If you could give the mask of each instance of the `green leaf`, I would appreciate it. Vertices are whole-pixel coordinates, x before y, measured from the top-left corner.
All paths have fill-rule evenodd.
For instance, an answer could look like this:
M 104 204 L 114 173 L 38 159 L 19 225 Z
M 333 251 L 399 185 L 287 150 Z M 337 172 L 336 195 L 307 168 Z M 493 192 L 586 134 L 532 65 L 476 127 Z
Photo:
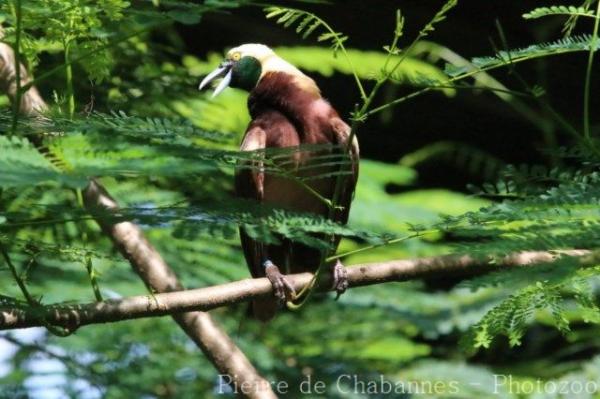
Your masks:
M 167 13 L 169 17 L 176 21 L 186 25 L 191 25 L 198 24 L 201 19 L 201 15 L 191 12 L 188 10 L 172 10 Z
M 594 11 L 587 9 L 583 7 L 569 6 L 551 6 L 549 7 L 540 7 L 533 10 L 527 13 L 523 14 L 523 18 L 528 19 L 535 19 L 547 16 L 554 15 L 584 16 L 590 17 L 594 17 Z

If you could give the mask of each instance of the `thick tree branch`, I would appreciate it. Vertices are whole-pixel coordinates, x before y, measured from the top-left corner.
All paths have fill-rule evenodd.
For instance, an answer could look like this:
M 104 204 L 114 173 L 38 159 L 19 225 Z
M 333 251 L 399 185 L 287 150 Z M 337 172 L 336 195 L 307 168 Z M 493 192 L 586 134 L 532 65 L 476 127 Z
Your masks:
M 230 377 L 235 390 L 250 398 L 276 398 L 270 384 L 260 376 L 244 354 L 224 331 L 217 325 L 209 314 L 197 311 L 173 315 L 174 319 L 186 333 L 200 348 L 221 374 L 226 374 Z M 179 291 L 183 289 L 176 276 L 160 255 L 148 241 L 139 227 L 129 222 L 113 224 L 97 220 L 102 229 L 112 240 L 120 251 L 129 261 L 132 267 L 154 292 L 164 292 Z M 14 50 L 5 43 L 0 42 L 0 88 L 6 92 L 13 102 L 18 98 L 15 69 L 16 64 Z M 92 180 L 84 192 L 86 207 L 99 207 L 111 210 L 118 208 L 117 204 L 97 181 Z M 30 115 L 39 115 L 48 107 L 34 86 L 20 95 L 20 112 Z M 21 87 L 31 81 L 25 68 L 20 66 Z M 3 30 L 0 26 L 0 40 L 3 36 Z
M 221 374 L 230 375 L 235 386 L 254 387 L 243 391 L 248 397 L 265 398 L 272 398 L 276 397 L 267 381 L 261 377 L 243 353 L 223 330 L 219 327 L 208 313 L 198 311 L 172 314 L 174 319 L 186 333 L 200 348 Z M 118 249 L 142 279 L 156 293 L 169 293 L 175 291 L 185 292 L 175 274 L 156 250 L 145 237 L 140 227 L 130 222 L 112 223 L 97 218 L 97 222 L 105 233 L 110 237 Z M 98 208 L 112 210 L 118 210 L 118 205 L 101 185 L 95 180 L 91 180 L 84 193 L 84 201 L 87 209 L 93 209 Z
M 4 43 L 0 42 L 0 90 L 8 94 L 13 102 L 16 98 L 17 85 L 16 78 L 16 64 L 14 51 L 11 47 Z M 32 87 L 21 96 L 20 111 L 25 114 L 30 115 L 35 115 L 47 109 L 47 105 L 35 87 Z M 21 64 L 20 70 L 21 80 L 21 87 L 31 82 L 31 79 L 25 67 Z M 2 26 L 0 26 L 0 41 L 4 36 L 4 31 Z
M 238 281 L 210 287 L 151 295 L 138 296 L 115 300 L 75 305 L 59 305 L 36 308 L 29 307 L 0 309 L 0 330 L 30 327 L 43 325 L 43 321 L 53 324 L 74 328 L 85 325 L 167 315 L 181 316 L 180 312 L 199 311 L 207 311 L 218 307 L 251 300 L 268 295 L 273 295 L 272 286 L 267 278 L 257 278 Z M 511 267 L 535 267 L 531 265 L 551 262 L 562 256 L 578 257 L 581 264 L 590 264 L 597 261 L 597 254 L 584 250 L 571 250 L 558 253 L 546 252 L 524 252 L 511 255 L 498 259 L 451 255 L 418 259 L 356 265 L 347 268 L 350 287 L 355 287 L 382 283 L 392 281 L 403 281 L 431 277 L 472 276 Z M 313 275 L 309 273 L 288 276 L 291 283 L 297 291 L 309 283 Z M 320 284 L 321 290 L 328 290 L 331 282 L 326 278 Z

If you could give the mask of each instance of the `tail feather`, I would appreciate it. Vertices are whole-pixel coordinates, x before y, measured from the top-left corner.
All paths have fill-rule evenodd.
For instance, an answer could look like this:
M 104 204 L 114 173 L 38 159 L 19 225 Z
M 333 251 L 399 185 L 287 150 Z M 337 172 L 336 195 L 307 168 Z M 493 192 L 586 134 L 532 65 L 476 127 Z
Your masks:
M 274 318 L 277 312 L 278 306 L 277 302 L 275 298 L 264 298 L 260 299 L 256 299 L 252 301 L 250 309 L 251 309 L 251 315 L 256 319 L 262 322 L 267 322 Z

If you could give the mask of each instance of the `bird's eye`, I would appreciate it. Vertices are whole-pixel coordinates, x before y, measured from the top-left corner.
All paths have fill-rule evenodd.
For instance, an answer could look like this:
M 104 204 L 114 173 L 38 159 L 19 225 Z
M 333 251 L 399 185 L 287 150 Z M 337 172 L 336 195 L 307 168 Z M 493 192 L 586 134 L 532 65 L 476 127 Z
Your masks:
M 231 54 L 231 60 L 235 61 L 239 61 L 241 57 L 241 54 L 238 52 Z

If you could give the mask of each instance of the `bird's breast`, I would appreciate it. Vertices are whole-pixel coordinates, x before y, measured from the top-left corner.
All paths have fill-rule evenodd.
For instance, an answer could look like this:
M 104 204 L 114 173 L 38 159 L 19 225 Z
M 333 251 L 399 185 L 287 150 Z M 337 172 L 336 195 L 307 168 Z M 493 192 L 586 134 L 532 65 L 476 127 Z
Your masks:
M 278 159 L 277 173 L 266 173 L 264 184 L 264 201 L 276 206 L 293 210 L 299 212 L 307 212 L 326 215 L 327 207 L 322 198 L 330 199 L 333 195 L 334 183 L 331 176 L 336 171 L 329 161 L 329 152 L 321 151 L 317 153 L 313 150 L 302 150 L 302 147 L 290 148 L 292 152 L 288 158 Z

